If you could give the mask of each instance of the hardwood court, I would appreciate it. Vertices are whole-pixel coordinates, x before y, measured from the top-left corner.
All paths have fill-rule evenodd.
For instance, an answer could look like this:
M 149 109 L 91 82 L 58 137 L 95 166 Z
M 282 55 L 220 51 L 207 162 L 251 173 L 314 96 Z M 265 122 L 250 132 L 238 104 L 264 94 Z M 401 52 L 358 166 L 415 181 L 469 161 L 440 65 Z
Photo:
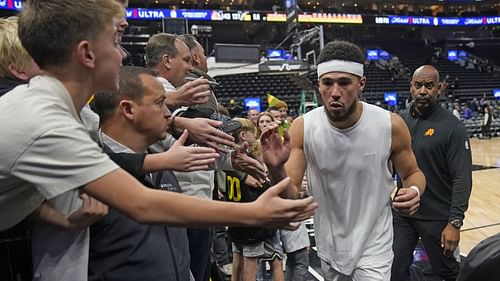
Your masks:
M 473 188 L 469 203 L 469 208 L 465 215 L 465 218 L 461 233 L 460 249 L 462 254 L 467 255 L 474 246 L 484 239 L 490 236 L 500 232 L 500 136 L 489 140 L 471 139 L 472 161 L 476 168 L 473 172 Z

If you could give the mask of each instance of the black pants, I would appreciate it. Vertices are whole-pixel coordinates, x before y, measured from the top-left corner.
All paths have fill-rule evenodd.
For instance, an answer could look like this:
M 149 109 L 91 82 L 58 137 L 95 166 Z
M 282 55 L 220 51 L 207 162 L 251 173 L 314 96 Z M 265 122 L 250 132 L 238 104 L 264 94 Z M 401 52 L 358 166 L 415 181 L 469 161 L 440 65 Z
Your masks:
M 413 252 L 420 236 L 420 238 L 429 257 L 429 261 L 435 273 L 445 280 L 448 281 L 456 280 L 459 270 L 459 265 L 454 256 L 447 257 L 443 254 L 443 250 L 441 246 L 441 234 L 447 224 L 447 221 L 430 221 L 411 219 L 400 216 L 397 212 L 393 212 L 394 240 L 393 247 L 394 255 L 394 259 L 392 267 L 391 276 L 391 281 L 403 281 L 410 280 L 410 275 L 409 268 L 413 260 Z
M 0 232 L 0 280 L 5 281 L 31 281 L 33 277 L 32 266 L 31 230 L 31 224 L 25 220 L 8 229 Z
M 210 255 L 212 239 L 212 229 L 208 228 L 196 229 L 187 228 L 187 234 L 189 242 L 190 260 L 190 268 L 193 275 L 196 281 L 208 281 L 210 272 Z
M 490 129 L 490 125 L 483 125 L 481 129 L 482 138 L 491 138 Z

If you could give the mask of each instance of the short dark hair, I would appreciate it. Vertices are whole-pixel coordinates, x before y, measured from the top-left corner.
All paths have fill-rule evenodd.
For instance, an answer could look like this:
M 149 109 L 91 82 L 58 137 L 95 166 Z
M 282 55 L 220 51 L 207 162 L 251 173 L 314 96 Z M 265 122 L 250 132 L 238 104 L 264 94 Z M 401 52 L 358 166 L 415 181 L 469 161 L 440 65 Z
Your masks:
M 140 76 L 143 75 L 149 75 L 155 78 L 156 73 L 146 68 L 133 66 L 124 66 L 120 69 L 119 78 L 119 89 L 117 93 L 109 92 L 99 92 L 94 95 L 94 108 L 100 118 L 101 124 L 106 121 L 109 120 L 118 106 L 121 100 L 128 99 L 136 102 L 140 102 L 144 95 L 144 89 L 142 80 Z
M 42 69 L 47 67 L 60 65 L 68 63 L 73 47 L 83 40 L 93 40 L 101 33 L 106 24 L 111 24 L 115 18 L 120 18 L 124 16 L 124 10 L 122 6 L 114 0 L 81 0 L 77 1 L 71 0 L 27 0 L 24 9 L 19 18 L 19 23 L 18 34 L 23 46 L 34 60 Z
M 194 35 L 190 34 L 182 34 L 181 36 L 180 34 L 178 38 L 182 41 L 188 46 L 189 50 L 193 50 L 194 48 L 198 46 L 199 43 Z
M 317 61 L 318 64 L 324 62 L 332 60 L 340 60 L 360 63 L 363 64 L 364 62 L 364 57 L 363 53 L 359 47 L 351 42 L 343 41 L 337 40 L 339 41 L 333 41 L 328 43 L 321 51 Z
M 165 33 L 159 33 L 152 36 L 149 40 L 145 48 L 145 52 L 146 66 L 150 68 L 154 67 L 160 63 L 164 54 L 168 54 L 169 56 L 174 57 L 177 55 L 177 50 L 174 42 L 178 39 L 177 35 Z

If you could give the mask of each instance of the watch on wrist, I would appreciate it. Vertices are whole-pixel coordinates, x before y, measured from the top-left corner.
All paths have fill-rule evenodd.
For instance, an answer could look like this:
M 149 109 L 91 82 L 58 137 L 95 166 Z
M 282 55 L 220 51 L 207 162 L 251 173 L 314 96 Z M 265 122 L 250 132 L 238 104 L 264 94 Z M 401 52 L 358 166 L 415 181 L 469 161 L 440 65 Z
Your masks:
M 449 221 L 449 225 L 450 224 L 457 229 L 460 229 L 462 227 L 463 223 L 464 222 L 460 219 L 456 219 Z

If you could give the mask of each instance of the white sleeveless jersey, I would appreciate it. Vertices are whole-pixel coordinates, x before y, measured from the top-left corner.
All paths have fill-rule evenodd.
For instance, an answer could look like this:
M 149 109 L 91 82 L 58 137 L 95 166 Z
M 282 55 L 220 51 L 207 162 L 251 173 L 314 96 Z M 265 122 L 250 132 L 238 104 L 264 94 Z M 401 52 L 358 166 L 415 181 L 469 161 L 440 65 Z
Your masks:
M 349 276 L 357 266 L 361 258 L 365 261 L 392 258 L 392 247 L 393 233 L 390 195 L 395 185 L 388 167 L 392 137 L 390 112 L 370 104 L 362 103 L 363 109 L 359 122 L 347 129 L 337 129 L 328 121 L 324 107 L 317 108 L 304 115 L 304 151 L 307 164 L 307 178 L 310 191 L 319 205 L 314 218 L 316 239 L 319 257 L 329 263 L 336 270 Z

